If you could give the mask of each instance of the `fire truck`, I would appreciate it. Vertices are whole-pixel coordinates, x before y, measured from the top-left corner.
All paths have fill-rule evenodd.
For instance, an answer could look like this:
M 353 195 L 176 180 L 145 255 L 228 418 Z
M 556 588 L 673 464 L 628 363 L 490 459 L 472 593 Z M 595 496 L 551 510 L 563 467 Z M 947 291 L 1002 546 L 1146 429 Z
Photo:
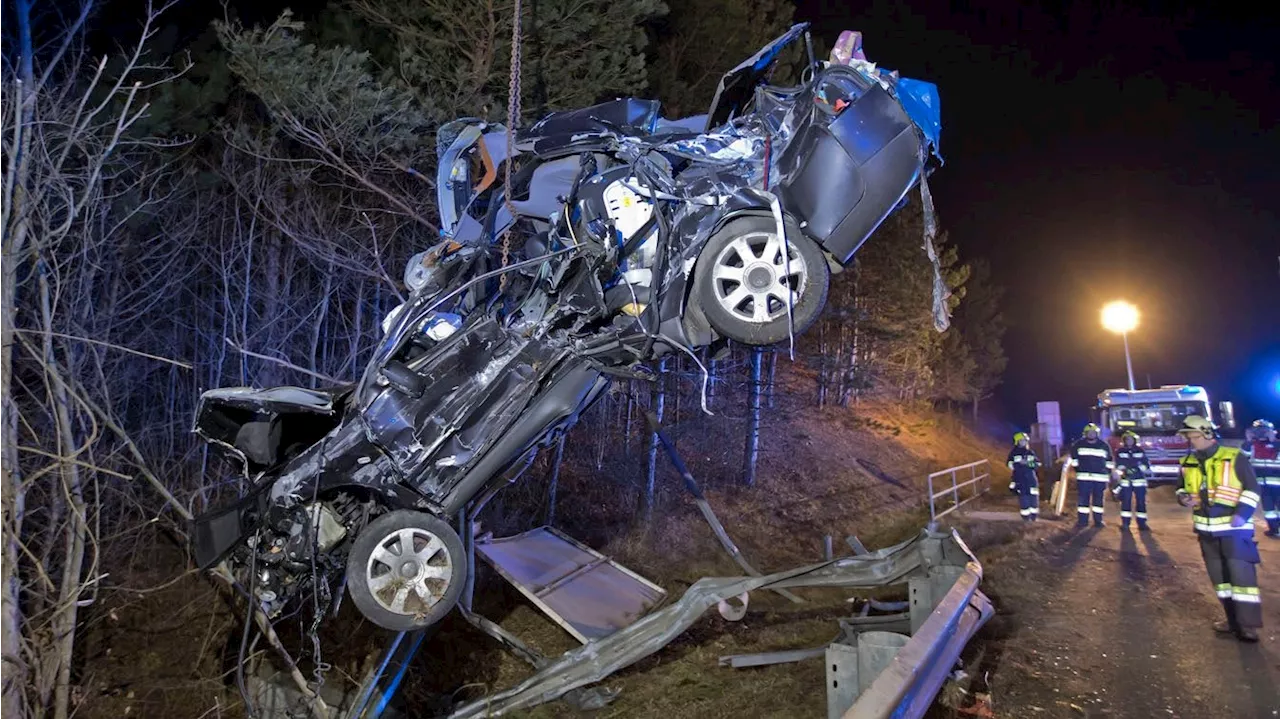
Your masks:
M 1189 444 L 1177 431 L 1186 415 L 1199 415 L 1208 418 L 1224 429 L 1230 430 L 1236 428 L 1232 402 L 1219 402 L 1217 414 L 1211 411 L 1209 395 L 1203 387 L 1192 385 L 1166 385 L 1158 388 L 1142 390 L 1108 389 L 1099 394 L 1093 413 L 1094 422 L 1101 428 L 1104 437 L 1115 450 L 1122 445 L 1122 434 L 1130 430 L 1138 435 L 1140 443 L 1150 461 L 1153 474 L 1152 484 L 1172 484 L 1180 481 L 1179 460 L 1190 452 Z

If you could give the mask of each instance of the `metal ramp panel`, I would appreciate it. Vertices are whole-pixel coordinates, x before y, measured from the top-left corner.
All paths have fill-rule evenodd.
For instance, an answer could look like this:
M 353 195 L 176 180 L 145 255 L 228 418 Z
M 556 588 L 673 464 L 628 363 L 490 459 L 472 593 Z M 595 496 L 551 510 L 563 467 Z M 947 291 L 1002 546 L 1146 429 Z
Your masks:
M 665 599 L 667 591 L 610 558 L 554 529 L 544 526 L 510 537 L 475 541 L 476 553 L 550 618 L 583 644 L 606 637 L 634 623 Z

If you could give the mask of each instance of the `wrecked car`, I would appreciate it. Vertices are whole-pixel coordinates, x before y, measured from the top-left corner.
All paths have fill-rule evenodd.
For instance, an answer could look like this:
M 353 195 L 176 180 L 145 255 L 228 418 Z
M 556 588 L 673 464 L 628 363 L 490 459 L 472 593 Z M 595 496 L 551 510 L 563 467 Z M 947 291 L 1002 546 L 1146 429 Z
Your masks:
M 409 260 L 403 280 L 412 294 L 383 321 L 384 336 L 357 383 L 325 390 L 225 388 L 204 393 L 196 409 L 195 432 L 236 459 L 253 489 L 233 505 L 196 518 L 192 534 L 197 562 L 207 568 L 225 560 L 235 577 L 274 616 L 305 588 L 337 601 L 344 585 L 361 614 L 388 630 L 417 629 L 439 620 L 455 606 L 469 570 L 457 526 L 511 475 L 570 428 L 616 376 L 647 378 L 644 363 L 667 354 L 736 342 L 765 346 L 789 340 L 815 322 L 826 299 L 829 281 L 926 174 L 938 144 L 937 94 L 932 85 L 887 74 L 859 57 L 808 62 L 800 85 L 779 88 L 766 83 L 783 50 L 808 34 L 801 23 L 723 76 L 707 115 L 676 121 L 662 119 L 658 102 L 628 98 L 550 115 L 517 132 L 470 118 L 439 129 L 437 189 L 443 240 Z

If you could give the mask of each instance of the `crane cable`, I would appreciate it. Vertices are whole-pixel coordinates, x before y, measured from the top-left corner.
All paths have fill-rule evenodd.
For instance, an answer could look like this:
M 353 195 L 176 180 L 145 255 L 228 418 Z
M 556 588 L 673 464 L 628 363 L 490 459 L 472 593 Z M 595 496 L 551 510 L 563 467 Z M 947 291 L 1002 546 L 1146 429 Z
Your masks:
M 520 115 L 521 75 L 521 38 L 522 4 L 521 0 L 514 0 L 511 43 L 510 75 L 509 76 L 506 137 L 506 152 L 503 189 L 504 205 L 511 217 L 511 223 L 503 233 L 501 265 L 504 269 L 509 264 L 511 236 L 516 220 L 516 211 L 511 202 L 511 188 L 512 166 L 514 153 L 515 127 Z M 500 281 L 500 289 L 505 289 L 509 275 L 504 272 Z

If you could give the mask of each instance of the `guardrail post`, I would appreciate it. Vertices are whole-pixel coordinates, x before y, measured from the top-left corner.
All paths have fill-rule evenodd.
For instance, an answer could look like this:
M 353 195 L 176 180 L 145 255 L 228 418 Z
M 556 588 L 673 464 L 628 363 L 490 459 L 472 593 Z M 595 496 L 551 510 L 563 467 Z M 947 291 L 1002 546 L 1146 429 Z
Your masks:
M 927 480 L 929 501 L 930 522 L 928 528 L 931 532 L 936 531 L 937 527 L 934 486 L 933 481 L 933 475 L 930 475 Z

